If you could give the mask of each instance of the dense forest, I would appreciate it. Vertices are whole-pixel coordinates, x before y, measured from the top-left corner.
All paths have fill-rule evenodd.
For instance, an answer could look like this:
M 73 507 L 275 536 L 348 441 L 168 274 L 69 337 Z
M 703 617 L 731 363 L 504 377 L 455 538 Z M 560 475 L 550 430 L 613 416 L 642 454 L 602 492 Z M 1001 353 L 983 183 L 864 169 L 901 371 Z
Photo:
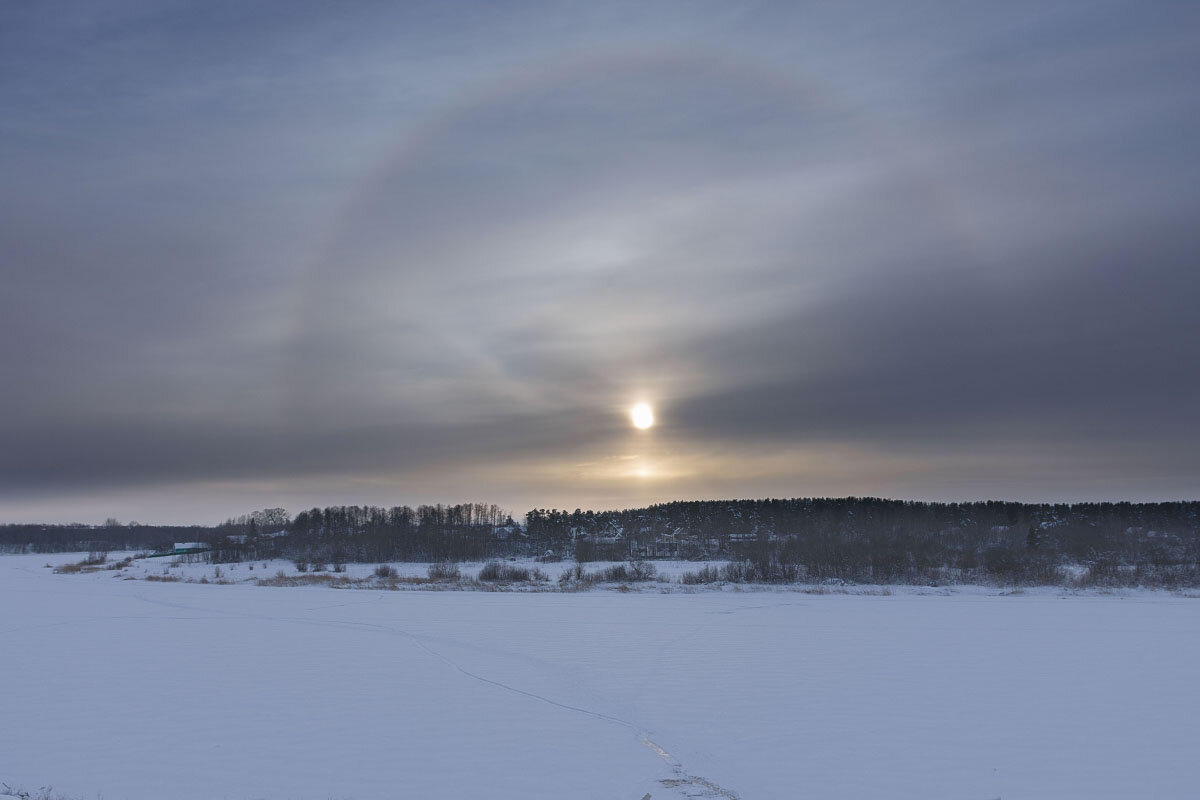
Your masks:
M 81 550 L 167 551 L 177 542 L 203 542 L 210 550 L 203 556 L 215 563 L 282 558 L 319 568 L 356 562 L 480 560 L 515 556 L 586 561 L 664 558 L 733 561 L 733 565 L 711 579 L 778 581 L 802 580 L 888 583 L 947 583 L 986 580 L 1019 583 L 1093 582 L 1119 584 L 1200 585 L 1200 502 L 1049 504 L 986 502 L 949 504 L 851 497 L 847 498 L 676 502 L 620 511 L 531 510 L 520 523 L 495 505 L 475 504 L 380 507 L 336 506 L 290 514 L 282 509 L 265 509 L 208 528 L 131 525 L 11 525 L 0 527 L 0 549 L 15 553 Z
M 535 510 L 526 515 L 526 533 L 531 541 L 573 551 L 578 559 L 633 557 L 730 558 L 743 563 L 728 576 L 755 580 L 840 580 L 854 582 L 928 583 L 991 580 L 1027 583 L 1059 583 L 1084 574 L 1092 581 L 1120 583 L 1200 584 L 1200 502 L 1155 503 L 1022 504 L 997 501 L 951 504 L 850 497 L 771 500 L 675 502 L 640 509 L 600 513 Z

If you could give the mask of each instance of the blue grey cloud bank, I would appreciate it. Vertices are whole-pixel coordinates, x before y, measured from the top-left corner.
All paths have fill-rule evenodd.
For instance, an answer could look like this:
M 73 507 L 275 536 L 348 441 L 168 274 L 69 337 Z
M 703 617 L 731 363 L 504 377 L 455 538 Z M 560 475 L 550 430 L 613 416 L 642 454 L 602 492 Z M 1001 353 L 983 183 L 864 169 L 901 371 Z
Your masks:
M 1200 227 L 1200 10 L 1190 3 L 712 3 L 345 3 L 8 3 L 0 12 L 0 519 L 97 520 L 113 514 L 165 521 L 209 521 L 256 506 L 486 499 L 512 506 L 618 507 L 688 497 L 870 494 L 937 499 L 1172 499 L 1195 496 L 1200 482 Z M 654 404 L 658 425 L 633 430 L 627 409 L 640 400 Z

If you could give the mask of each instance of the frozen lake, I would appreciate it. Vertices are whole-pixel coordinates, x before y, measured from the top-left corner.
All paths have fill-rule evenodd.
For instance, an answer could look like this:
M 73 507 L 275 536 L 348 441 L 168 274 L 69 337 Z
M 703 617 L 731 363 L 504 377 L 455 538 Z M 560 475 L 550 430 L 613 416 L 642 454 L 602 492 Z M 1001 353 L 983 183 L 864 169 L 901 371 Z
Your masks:
M 0 620 L 4 690 L 0 695 L 0 781 L 31 789 L 48 784 L 69 797 L 121 800 L 485 798 L 674 798 L 685 797 L 1012 800 L 1019 798 L 1195 798 L 1200 791 L 1194 756 L 1200 751 L 1200 600 L 1161 593 L 1062 596 L 1048 589 L 1009 597 L 986 591 L 882 596 L 810 595 L 796 592 L 584 593 L 395 592 L 127 581 L 108 573 L 57 576 L 43 564 L 79 560 L 73 556 L 0 556 Z

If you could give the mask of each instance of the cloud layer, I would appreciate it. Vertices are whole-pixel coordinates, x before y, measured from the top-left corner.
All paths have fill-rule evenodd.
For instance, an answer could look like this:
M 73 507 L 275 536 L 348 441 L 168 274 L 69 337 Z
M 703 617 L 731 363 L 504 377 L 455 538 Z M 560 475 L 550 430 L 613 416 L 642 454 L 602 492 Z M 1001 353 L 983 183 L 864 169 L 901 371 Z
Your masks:
M 898 10 L 787 4 L 571 7 L 553 4 L 418 7 L 227 6 L 127 2 L 106 8 L 22 6 L 0 11 L 0 370 L 0 518 L 211 520 L 258 505 L 482 499 L 512 506 L 619 506 L 697 496 L 880 494 L 930 498 L 1157 499 L 1193 496 L 1200 477 L 1200 323 L 1197 316 L 1200 195 L 1200 19 L 1185 5 L 1034 3 L 984 10 L 929 3 Z M 625 411 L 642 398 L 656 404 L 659 426 L 632 432 Z

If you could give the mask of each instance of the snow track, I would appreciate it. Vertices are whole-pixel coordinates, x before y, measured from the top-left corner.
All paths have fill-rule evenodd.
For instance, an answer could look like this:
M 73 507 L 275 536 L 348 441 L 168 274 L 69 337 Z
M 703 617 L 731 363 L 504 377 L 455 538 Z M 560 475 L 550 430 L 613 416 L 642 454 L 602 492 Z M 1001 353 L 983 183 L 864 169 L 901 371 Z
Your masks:
M 378 625 L 366 625 L 355 622 L 332 624 L 294 616 L 268 616 L 240 613 L 239 618 L 279 622 L 290 624 L 345 627 L 355 630 L 367 630 L 406 637 L 427 654 L 472 680 L 561 709 L 633 730 L 638 734 L 638 740 L 671 768 L 674 776 L 660 780 L 663 787 L 679 789 L 687 798 L 725 798 L 729 800 L 742 800 L 738 793 L 720 786 L 704 777 L 690 774 L 670 752 L 649 737 L 648 733 L 633 722 L 597 711 L 557 700 L 535 692 L 530 692 L 474 672 L 422 642 L 421 638 L 401 628 Z M 196 612 L 202 614 L 211 613 L 211 609 L 167 601 L 139 593 L 138 600 L 160 606 Z M 330 603 L 305 610 L 321 610 L 346 607 L 356 603 Z M 727 609 L 712 613 L 725 614 L 734 613 Z M 752 606 L 748 608 L 763 608 L 763 606 Z
M 740 796 L 735 792 L 720 786 L 705 778 L 687 773 L 679 762 L 668 752 L 658 744 L 643 734 L 641 738 L 642 742 L 659 756 L 672 768 L 676 777 L 659 781 L 666 787 L 682 789 L 685 796 L 690 797 L 722 797 L 728 800 L 740 800 Z M 698 789 L 699 793 L 693 791 L 689 789 Z
M 600 712 L 567 703 L 490 678 L 468 669 L 429 646 L 419 637 L 406 630 L 387 626 L 356 623 L 332 623 L 316 622 L 308 618 L 289 616 L 267 616 L 239 613 L 231 616 L 280 623 L 340 627 L 355 630 L 369 630 L 384 634 L 404 636 L 430 656 L 470 679 L 563 710 L 584 715 L 599 721 L 618 725 L 636 732 L 640 742 L 663 760 L 672 770 L 674 777 L 661 779 L 663 787 L 679 789 L 686 798 L 720 797 L 729 800 L 742 800 L 738 794 L 707 779 L 687 772 L 681 763 L 658 743 L 649 738 L 649 734 L 633 722 Z M 175 603 L 141 593 L 136 596 L 141 602 L 208 615 L 212 609 Z M 356 605 L 352 602 L 317 606 L 306 611 L 318 611 Z M 733 612 L 724 610 L 711 613 L 726 614 Z M 753 605 L 750 609 L 766 607 Z
M 729 800 L 740 800 L 739 795 L 702 777 L 687 773 L 682 764 L 661 746 L 649 738 L 648 733 L 639 730 L 640 741 L 670 766 L 676 777 L 660 780 L 663 786 L 672 788 L 696 787 L 705 791 L 702 795 L 684 791 L 686 797 L 723 797 Z M 472 672 L 428 647 L 413 636 L 414 641 L 429 654 L 443 661 L 461 673 L 473 679 L 550 705 L 561 709 L 586 715 L 595 719 L 619 725 L 634 730 L 639 728 L 634 723 L 592 710 L 582 708 L 557 701 L 543 695 L 523 690 Z

